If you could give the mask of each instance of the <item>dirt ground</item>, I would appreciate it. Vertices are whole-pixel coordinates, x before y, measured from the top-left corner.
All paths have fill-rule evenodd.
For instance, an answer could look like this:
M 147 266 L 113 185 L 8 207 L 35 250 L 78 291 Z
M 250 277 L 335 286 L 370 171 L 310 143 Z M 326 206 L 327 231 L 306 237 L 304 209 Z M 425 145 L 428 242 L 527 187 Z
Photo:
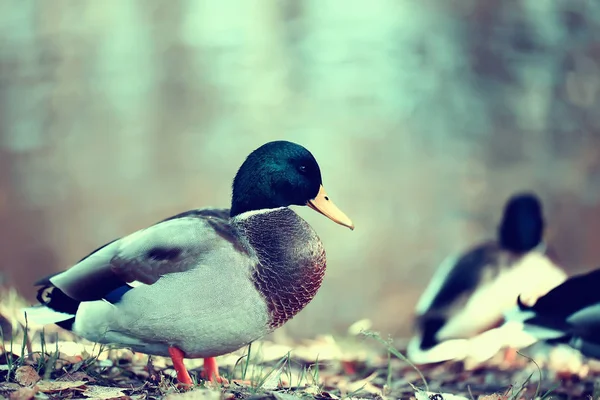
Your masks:
M 416 368 L 402 359 L 402 341 L 394 342 L 375 333 L 351 332 L 344 337 L 322 336 L 310 340 L 293 341 L 284 337 L 254 343 L 248 348 L 218 358 L 221 374 L 232 382 L 226 385 L 213 385 L 202 382 L 191 390 L 178 390 L 171 361 L 161 357 L 151 357 L 125 349 L 112 349 L 85 341 L 57 327 L 27 325 L 28 335 L 24 336 L 23 322 L 11 311 L 18 309 L 18 298 L 4 300 L 0 309 L 3 343 L 0 347 L 0 396 L 17 400 L 79 398 L 107 399 L 120 398 L 141 399 L 207 398 L 271 399 L 288 400 L 299 397 L 307 399 L 372 398 L 449 400 L 456 399 L 579 399 L 600 398 L 594 393 L 596 381 L 600 381 L 600 363 L 585 360 L 565 350 L 527 352 L 533 359 L 522 356 L 507 364 L 500 354 L 487 364 L 468 368 L 462 363 L 447 363 Z M 202 360 L 185 360 L 193 376 L 198 376 L 202 368 Z

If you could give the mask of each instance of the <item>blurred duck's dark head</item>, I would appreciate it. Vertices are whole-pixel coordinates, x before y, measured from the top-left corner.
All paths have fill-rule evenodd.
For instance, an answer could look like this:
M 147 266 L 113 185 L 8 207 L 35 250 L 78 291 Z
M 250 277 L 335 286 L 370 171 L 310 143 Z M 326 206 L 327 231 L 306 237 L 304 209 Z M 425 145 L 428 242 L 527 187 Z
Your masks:
M 535 194 L 531 193 L 521 193 L 512 196 L 505 205 L 503 216 L 498 232 L 500 244 L 505 249 L 518 253 L 523 253 L 531 250 L 538 246 L 543 240 L 544 226 L 544 222 L 541 202 Z

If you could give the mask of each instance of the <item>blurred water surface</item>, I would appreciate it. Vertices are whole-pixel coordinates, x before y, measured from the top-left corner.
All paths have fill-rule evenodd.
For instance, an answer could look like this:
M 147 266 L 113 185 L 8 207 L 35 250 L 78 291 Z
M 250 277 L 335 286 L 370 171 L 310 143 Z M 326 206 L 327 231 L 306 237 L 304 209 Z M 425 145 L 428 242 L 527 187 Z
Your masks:
M 287 333 L 300 337 L 326 332 L 344 332 L 356 319 L 371 318 L 376 329 L 398 335 L 407 335 L 412 307 L 443 256 L 493 235 L 505 199 L 516 190 L 533 189 L 544 199 L 551 240 L 572 272 L 600 267 L 600 3 L 595 1 L 483 0 L 424 1 L 394 0 L 256 0 L 252 1 L 140 0 L 69 1 L 1 0 L 0 11 L 0 266 L 4 278 L 32 299 L 31 283 L 39 276 L 64 269 L 101 244 L 191 207 L 229 205 L 231 180 L 247 153 L 269 140 L 294 140 L 311 150 L 321 165 L 325 185 L 333 200 L 353 219 L 357 227 L 352 233 L 308 209 L 298 209 L 323 238 L 328 254 L 328 272 L 321 291 L 307 309 L 285 327 Z

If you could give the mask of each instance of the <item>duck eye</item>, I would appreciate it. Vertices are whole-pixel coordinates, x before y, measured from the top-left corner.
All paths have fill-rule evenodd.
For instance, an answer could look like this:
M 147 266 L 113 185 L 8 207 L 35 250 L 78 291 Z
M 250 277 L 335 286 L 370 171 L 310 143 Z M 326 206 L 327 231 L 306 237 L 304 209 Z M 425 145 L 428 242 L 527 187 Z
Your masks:
M 298 168 L 299 172 L 304 174 L 305 172 L 306 174 L 307 169 L 308 168 L 304 165 L 300 165 Z

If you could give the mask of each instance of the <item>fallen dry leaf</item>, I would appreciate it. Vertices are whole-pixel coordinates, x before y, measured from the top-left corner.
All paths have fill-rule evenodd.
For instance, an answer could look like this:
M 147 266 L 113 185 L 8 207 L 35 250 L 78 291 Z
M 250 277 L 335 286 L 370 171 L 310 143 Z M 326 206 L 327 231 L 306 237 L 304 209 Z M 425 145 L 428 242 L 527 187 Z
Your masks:
M 47 393 L 61 391 L 81 387 L 87 384 L 87 382 L 81 380 L 79 381 L 43 381 L 38 382 L 37 387 L 41 392 Z
M 415 396 L 417 400 L 469 400 L 463 396 L 459 396 L 448 393 L 436 393 L 420 391 L 415 392 Z
M 321 400 L 322 399 L 329 399 L 338 400 L 339 398 L 339 397 L 329 392 L 321 392 L 319 396 Z
M 314 395 L 320 393 L 321 389 L 317 386 L 316 385 L 313 385 L 306 387 L 304 390 L 305 393 L 312 394 Z
M 0 383 L 0 390 L 4 390 L 13 391 L 18 390 L 22 387 L 16 383 L 10 382 L 2 382 L 4 383 Z
M 59 355 L 58 359 L 63 362 L 67 364 L 76 364 L 80 362 L 84 361 L 82 357 L 83 356 L 77 355 L 73 356 L 62 352 L 60 352 Z
M 20 385 L 25 386 L 32 386 L 36 383 L 41 379 L 39 375 L 33 367 L 29 366 L 20 366 L 15 372 L 15 379 Z
M 168 394 L 165 398 L 165 400 L 221 400 L 221 390 L 200 389 L 196 389 L 187 392 L 179 393 L 174 393 Z
M 124 389 L 115 387 L 93 386 L 87 386 L 86 390 L 82 393 L 84 396 L 96 399 L 105 400 L 118 398 L 127 396 L 121 391 Z
M 79 371 L 66 375 L 61 378 L 61 380 L 66 381 L 72 381 L 70 382 L 80 381 L 95 382 L 96 380 L 84 372 L 82 371 Z
M 372 394 L 380 394 L 382 391 L 382 389 L 370 383 L 377 377 L 378 373 L 375 372 L 363 379 L 355 381 L 351 381 L 346 378 L 341 378 L 332 386 L 336 386 L 342 393 L 365 392 Z
M 299 400 L 299 397 L 295 395 L 289 393 L 281 392 L 272 392 L 272 394 L 275 398 L 277 400 Z
M 10 394 L 10 400 L 28 400 L 33 399 L 36 393 L 37 393 L 37 389 L 35 388 L 23 387 L 15 391 Z

